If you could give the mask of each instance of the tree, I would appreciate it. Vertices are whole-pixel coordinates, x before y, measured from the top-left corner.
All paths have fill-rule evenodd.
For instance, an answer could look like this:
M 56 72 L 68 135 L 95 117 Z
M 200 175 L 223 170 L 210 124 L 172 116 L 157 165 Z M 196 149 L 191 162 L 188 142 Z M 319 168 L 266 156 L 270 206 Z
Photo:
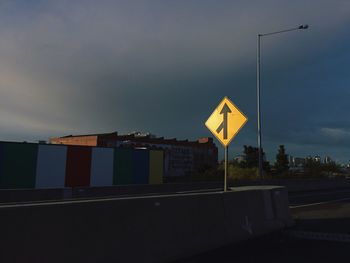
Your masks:
M 284 145 L 280 145 L 278 151 L 277 155 L 276 156 L 275 168 L 277 172 L 282 173 L 288 171 L 289 167 L 288 155 L 285 152 L 285 150 Z
M 327 176 L 331 175 L 334 173 L 340 173 L 341 169 L 339 165 L 338 165 L 334 162 L 322 163 L 314 158 L 310 156 L 306 158 L 306 159 L 304 167 L 304 171 L 306 176 L 316 177 Z
M 244 152 L 245 160 L 244 164 L 246 168 L 250 168 L 257 167 L 258 165 L 258 148 L 250 146 L 244 145 Z
M 254 168 L 259 166 L 259 151 L 257 147 L 250 146 L 244 145 L 244 153 L 245 161 L 241 163 L 241 167 L 244 168 Z M 269 162 L 265 161 L 265 154 L 263 150 L 262 151 L 263 165 L 263 169 L 266 171 L 270 171 L 270 166 Z
M 304 170 L 306 176 L 316 177 L 320 177 L 322 174 L 322 166 L 320 162 L 315 160 L 315 159 L 311 157 L 307 157 L 305 161 Z

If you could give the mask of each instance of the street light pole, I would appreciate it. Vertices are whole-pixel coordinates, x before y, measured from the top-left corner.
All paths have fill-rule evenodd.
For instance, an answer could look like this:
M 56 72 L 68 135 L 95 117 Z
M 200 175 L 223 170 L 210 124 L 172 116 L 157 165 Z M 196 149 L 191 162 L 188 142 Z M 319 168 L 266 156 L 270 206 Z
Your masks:
M 263 180 L 263 165 L 262 154 L 261 135 L 261 119 L 260 100 L 260 42 L 261 34 L 258 34 L 257 37 L 257 112 L 257 122 L 258 128 L 257 126 L 258 132 L 258 153 L 259 171 L 259 175 L 261 180 Z
M 259 170 L 259 175 L 261 180 L 263 180 L 263 155 L 262 151 L 261 134 L 261 116 L 260 89 L 260 46 L 261 38 L 262 36 L 266 36 L 297 30 L 303 29 L 307 29 L 308 25 L 306 23 L 305 25 L 301 25 L 297 27 L 284 30 L 277 31 L 263 34 L 257 34 L 257 118 L 258 144 L 258 148 Z

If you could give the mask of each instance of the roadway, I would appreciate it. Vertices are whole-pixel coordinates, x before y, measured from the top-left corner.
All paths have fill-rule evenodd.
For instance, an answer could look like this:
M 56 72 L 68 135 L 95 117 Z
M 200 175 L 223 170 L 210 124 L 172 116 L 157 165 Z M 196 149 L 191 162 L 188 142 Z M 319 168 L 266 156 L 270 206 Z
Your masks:
M 309 206 L 313 206 L 317 204 L 318 203 L 323 204 L 329 202 L 349 201 L 350 199 L 350 188 L 346 188 L 342 189 L 324 190 L 323 190 L 303 192 L 289 192 L 289 200 L 291 208 L 295 208 L 305 206 L 305 207 Z

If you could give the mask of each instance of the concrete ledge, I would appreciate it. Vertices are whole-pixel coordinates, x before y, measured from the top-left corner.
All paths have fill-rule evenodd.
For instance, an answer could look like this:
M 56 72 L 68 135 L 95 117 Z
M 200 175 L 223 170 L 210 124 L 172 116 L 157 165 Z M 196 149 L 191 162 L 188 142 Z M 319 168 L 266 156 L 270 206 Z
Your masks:
M 208 183 L 183 183 L 147 185 L 125 185 L 117 186 L 95 187 L 81 187 L 69 188 L 47 189 L 0 189 L 0 203 L 15 202 L 41 201 L 46 200 L 55 200 L 77 198 L 88 198 L 123 195 L 136 195 L 162 193 L 172 193 L 184 191 L 193 191 L 205 189 L 216 189 L 223 188 L 223 182 L 216 183 L 210 182 Z
M 46 203 L 21 206 L 10 205 L 0 206 L 0 245 L 2 249 L 0 256 L 0 262 L 160 262 L 169 261 L 199 253 L 222 246 L 231 242 L 237 242 L 262 235 L 289 226 L 293 223 L 289 212 L 287 191 L 284 187 L 266 186 L 237 187 L 226 193 L 220 192 L 167 195 L 121 198 L 123 197 L 100 200 Z
M 193 191 L 205 189 L 223 189 L 223 182 L 204 182 L 202 183 L 170 183 L 155 185 L 129 185 L 98 187 L 81 187 L 71 188 L 49 189 L 0 189 L 0 203 L 11 202 L 22 202 L 48 200 L 53 200 L 77 198 L 84 198 L 110 196 L 125 195 L 134 195 L 158 193 L 172 193 L 186 191 Z M 260 186 L 263 184 L 267 184 L 285 186 L 289 192 L 295 192 L 316 191 L 340 189 L 350 189 L 350 179 L 342 178 L 334 178 L 330 179 L 324 178 L 296 178 L 294 179 L 279 179 L 260 181 L 246 181 L 242 180 L 234 183 L 234 185 L 239 186 L 253 185 Z

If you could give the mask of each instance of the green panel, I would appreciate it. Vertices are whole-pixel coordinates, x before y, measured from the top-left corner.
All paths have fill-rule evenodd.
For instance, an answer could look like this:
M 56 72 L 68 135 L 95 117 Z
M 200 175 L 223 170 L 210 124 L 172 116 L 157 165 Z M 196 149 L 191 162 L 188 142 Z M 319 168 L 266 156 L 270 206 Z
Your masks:
M 132 162 L 133 158 L 132 152 L 133 154 L 133 149 L 115 149 L 114 156 L 114 163 L 113 180 L 113 184 L 116 185 L 128 184 L 132 184 L 133 180 L 133 173 L 132 168 L 133 164 Z
M 18 188 L 35 188 L 36 166 L 37 158 L 38 146 L 37 144 L 15 143 L 3 143 L 3 162 L 0 181 L 0 188 L 9 188 L 13 189 Z
M 163 180 L 163 151 L 155 150 L 151 150 L 149 154 L 149 163 L 150 161 L 149 170 L 149 184 L 162 184 Z

